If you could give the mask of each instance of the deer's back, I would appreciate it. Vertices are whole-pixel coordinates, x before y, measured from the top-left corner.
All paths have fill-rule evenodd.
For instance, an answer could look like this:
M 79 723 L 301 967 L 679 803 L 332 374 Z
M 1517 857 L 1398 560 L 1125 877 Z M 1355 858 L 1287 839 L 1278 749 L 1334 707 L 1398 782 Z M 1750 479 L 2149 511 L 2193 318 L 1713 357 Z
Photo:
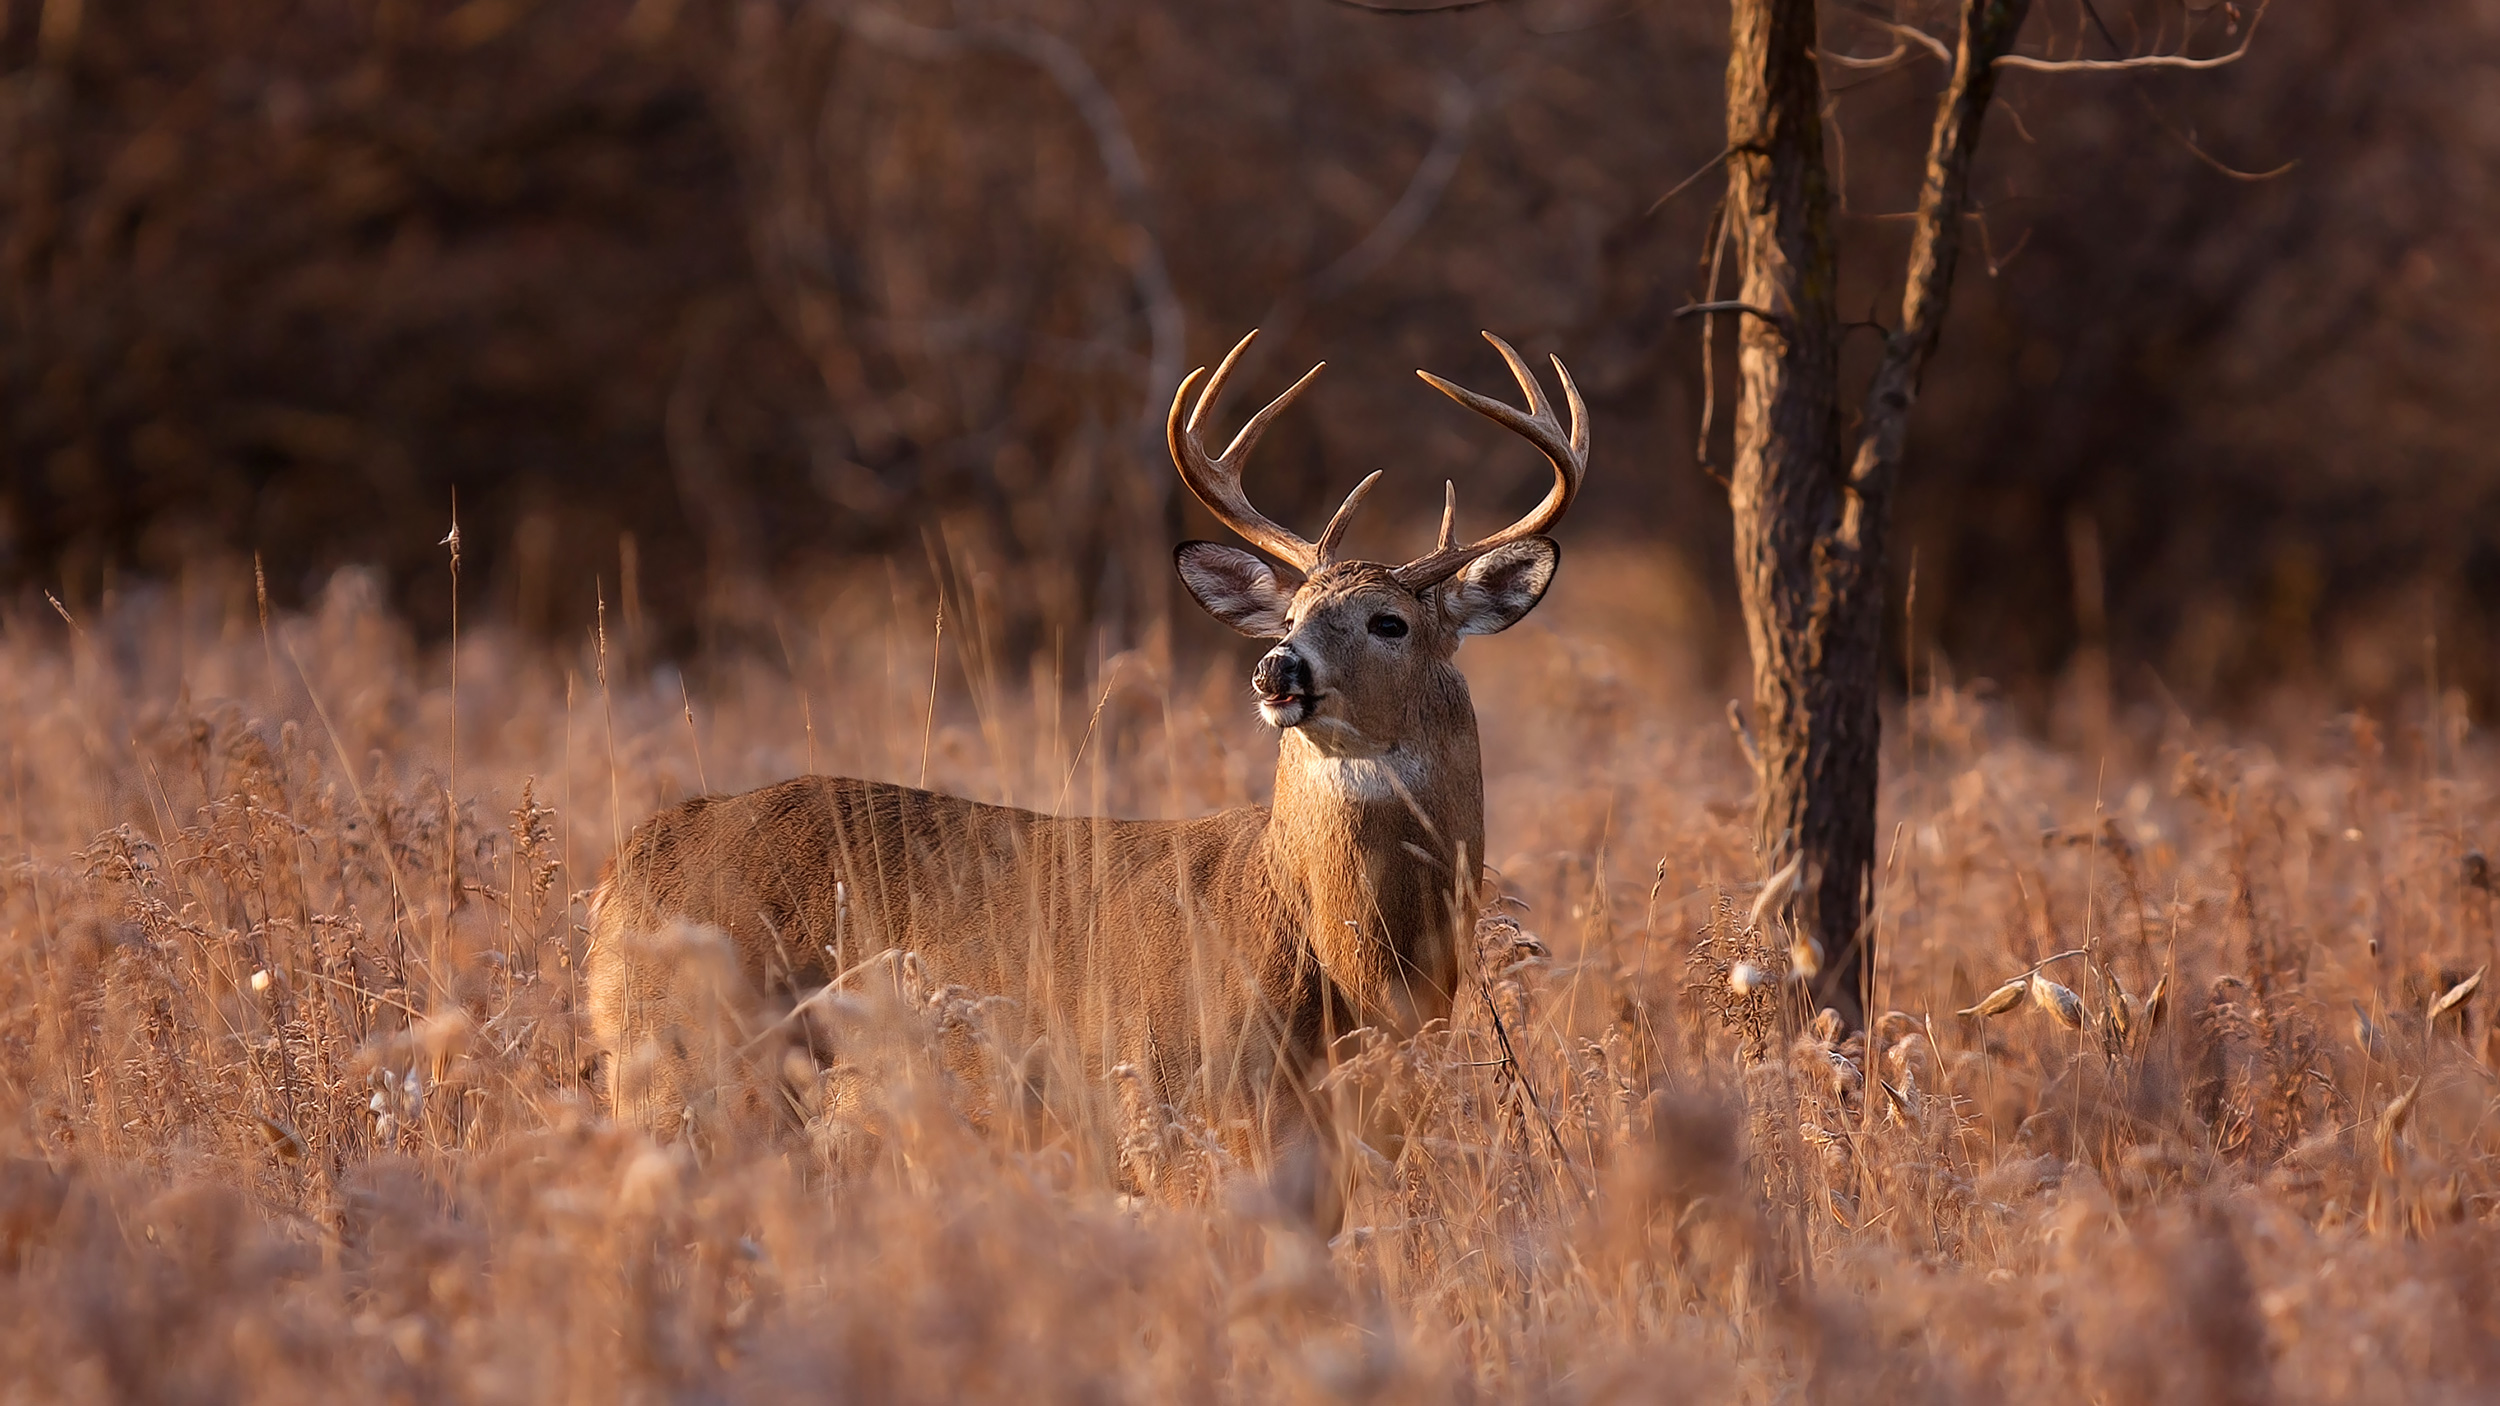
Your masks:
M 1150 1061 L 1165 1080 L 1194 1078 L 1214 1028 L 1237 1038 L 1299 980 L 1260 853 L 1268 813 L 1246 808 L 1184 823 L 1062 818 L 892 784 L 808 776 L 734 796 L 697 798 L 659 814 L 634 833 L 602 888 L 593 928 L 594 949 L 682 920 L 723 930 L 753 991 L 780 1002 L 906 951 L 936 980 L 1008 999 L 1025 1012 L 1029 1036 L 1052 1028 L 1090 1046 L 1088 1064 L 1108 1057 Z

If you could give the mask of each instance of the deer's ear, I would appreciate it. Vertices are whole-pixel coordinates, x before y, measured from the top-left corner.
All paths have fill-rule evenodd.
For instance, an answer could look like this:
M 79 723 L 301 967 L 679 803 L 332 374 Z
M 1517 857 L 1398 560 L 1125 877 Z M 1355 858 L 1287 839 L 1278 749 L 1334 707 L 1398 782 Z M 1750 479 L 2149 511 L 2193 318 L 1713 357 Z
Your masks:
M 1208 542 L 1196 541 L 1182 543 L 1175 551 L 1176 568 L 1190 594 L 1214 617 L 1248 637 L 1279 640 L 1289 633 L 1287 620 L 1292 597 L 1266 562 L 1247 550 Z
M 1461 635 L 1498 633 L 1512 626 L 1538 604 L 1551 582 L 1559 561 L 1559 546 L 1547 537 L 1531 537 L 1503 546 L 1471 562 L 1443 591 L 1447 607 Z

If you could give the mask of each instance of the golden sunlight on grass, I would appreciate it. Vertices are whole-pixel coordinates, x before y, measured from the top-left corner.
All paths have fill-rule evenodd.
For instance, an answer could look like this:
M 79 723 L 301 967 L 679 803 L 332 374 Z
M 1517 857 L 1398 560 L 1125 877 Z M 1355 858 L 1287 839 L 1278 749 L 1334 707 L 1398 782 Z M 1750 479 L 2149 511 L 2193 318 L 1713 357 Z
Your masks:
M 1648 1400 L 2314 1401 L 2477 1397 L 2500 1378 L 2500 1151 L 2482 970 L 2492 953 L 2493 754 L 2465 727 L 2319 716 L 2270 736 L 2226 736 L 2174 716 L 2117 726 L 2109 757 L 2067 755 L 2015 734 L 1976 692 L 1925 689 L 1890 723 L 1874 1032 L 1846 1039 L 1793 1004 L 1789 934 L 1763 920 L 1736 744 L 1661 620 L 1624 621 L 1606 602 L 1670 597 L 1640 560 L 1589 553 L 1527 626 L 1462 652 L 1484 717 L 1490 850 L 1500 883 L 1453 1026 L 1362 1057 L 1409 1109 L 1403 1152 L 1365 1163 L 1347 1230 L 1325 1245 L 1267 1213 L 1204 1130 L 1115 1087 L 1098 1126 L 980 1131 L 935 1052 L 979 1023 L 960 995 L 910 985 L 845 1005 L 842 1092 L 784 1146 L 663 1146 L 609 1126 L 588 1082 L 576 999 L 586 893 L 622 831 L 664 800 L 817 770 L 898 779 L 1045 809 L 1178 816 L 1261 799 L 1273 743 L 1252 720 L 1235 662 L 1178 668 L 1162 650 L 1007 657 L 974 602 L 948 623 L 932 713 L 931 607 L 877 577 L 684 679 L 622 636 L 566 653 L 476 628 L 461 642 L 456 779 L 447 658 L 418 648 L 352 573 L 298 619 L 168 591 L 76 618 L 17 616 L 0 628 L 0 1307 L 0 1361 L 14 1397 L 151 1399 Z

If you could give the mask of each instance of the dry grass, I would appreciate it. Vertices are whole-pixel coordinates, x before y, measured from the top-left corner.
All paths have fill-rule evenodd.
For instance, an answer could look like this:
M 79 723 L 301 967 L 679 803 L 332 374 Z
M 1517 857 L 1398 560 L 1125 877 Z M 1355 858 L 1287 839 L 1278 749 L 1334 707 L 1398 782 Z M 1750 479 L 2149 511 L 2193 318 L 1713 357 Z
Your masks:
M 1487 924 L 1482 989 L 1453 1031 L 1374 1056 L 1416 1110 L 1406 1155 L 1368 1166 L 1350 1230 L 1324 1247 L 1266 1220 L 1189 1128 L 1131 1106 L 1114 1127 L 1022 1142 L 970 1130 L 927 1056 L 945 1009 L 884 1007 L 855 1020 L 868 1097 L 805 1146 L 687 1155 L 608 1128 L 579 1078 L 580 899 L 623 824 L 700 784 L 731 790 L 813 767 L 911 780 L 923 765 L 930 615 L 880 578 L 711 666 L 692 690 L 627 647 L 558 655 L 475 629 L 462 647 L 455 776 L 446 658 L 417 650 L 356 576 L 340 577 L 311 616 L 259 623 L 249 590 L 127 599 L 95 619 L 18 615 L 0 632 L 0 1151 L 0 1377 L 16 1397 L 585 1399 L 826 1395 L 862 1399 L 1787 1399 L 2296 1400 L 2481 1398 L 2500 1377 L 2489 1000 L 2431 1007 L 2491 956 L 2493 755 L 2457 722 L 2437 738 L 2351 716 L 2229 742 L 2158 716 L 2119 726 L 2106 762 L 2011 736 L 1973 693 L 1937 689 L 1895 724 L 1886 801 L 1878 1039 L 1837 1044 L 1782 1003 L 1787 937 L 1757 929 L 1743 779 L 1712 700 L 1617 602 L 1669 595 L 1641 561 L 1582 557 L 1528 627 L 1468 648 L 1487 735 L 1493 853 L 1525 934 Z M 1155 651 L 1007 659 L 969 608 L 951 620 L 926 765 L 931 782 L 984 798 L 1173 815 L 1257 798 L 1269 754 L 1228 663 L 1178 672 Z M 2041 968 L 2082 1010 L 2035 983 L 1997 1017 L 1954 1014 Z M 1500 1058 L 1486 1010 L 1503 1011 L 1525 1081 Z

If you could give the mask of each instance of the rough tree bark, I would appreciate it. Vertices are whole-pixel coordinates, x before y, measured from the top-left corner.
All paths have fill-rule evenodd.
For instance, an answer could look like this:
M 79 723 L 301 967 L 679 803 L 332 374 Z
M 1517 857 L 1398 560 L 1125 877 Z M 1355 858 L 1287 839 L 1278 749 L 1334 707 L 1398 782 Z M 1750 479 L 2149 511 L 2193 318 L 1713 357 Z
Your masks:
M 1736 561 L 1754 667 L 1758 842 L 1766 873 L 1804 855 L 1790 920 L 1821 944 L 1814 997 L 1859 1025 L 1871 993 L 1872 933 L 1867 929 L 1875 862 L 1884 545 L 1889 502 L 1922 369 L 1937 340 L 1957 260 L 1970 165 L 1994 84 L 1994 61 L 2012 46 L 2030 0 L 1965 0 L 1952 70 L 1931 135 L 1898 329 L 1887 332 L 1853 441 L 1842 433 L 1832 187 L 1823 152 L 1816 0 L 1735 0 L 1728 84 L 1727 224 L 1740 267 L 1740 380 L 1730 489 Z

